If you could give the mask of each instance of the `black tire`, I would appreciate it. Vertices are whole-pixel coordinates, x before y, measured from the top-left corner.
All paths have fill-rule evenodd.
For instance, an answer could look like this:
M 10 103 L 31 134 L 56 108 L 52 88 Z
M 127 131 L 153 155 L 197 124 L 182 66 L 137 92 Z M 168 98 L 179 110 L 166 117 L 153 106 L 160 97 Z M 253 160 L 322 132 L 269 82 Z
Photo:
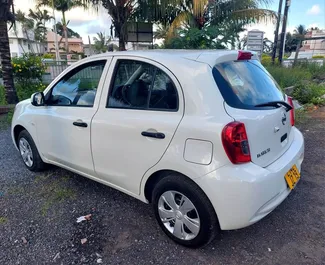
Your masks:
M 176 242 L 187 247 L 196 248 L 209 244 L 220 232 L 220 228 L 217 216 L 211 203 L 200 187 L 187 177 L 179 174 L 170 174 L 159 181 L 154 188 L 152 195 L 152 202 L 154 213 L 159 225 L 166 234 L 168 236 Z M 187 240 L 176 237 L 165 227 L 159 215 L 159 199 L 165 191 L 174 191 L 179 192 L 187 197 L 195 207 L 200 221 L 200 228 L 198 234 L 192 239 Z
M 21 154 L 20 149 L 19 143 L 22 138 L 26 140 L 28 143 L 32 152 L 33 159 L 32 164 L 31 166 L 28 166 L 25 162 L 22 156 L 23 155 L 21 155 L 24 165 L 31 171 L 36 172 L 43 171 L 46 167 L 46 165 L 42 160 L 40 156 L 36 146 L 31 136 L 28 132 L 27 130 L 22 130 L 19 135 L 17 140 L 17 144 L 19 151 L 20 155 Z

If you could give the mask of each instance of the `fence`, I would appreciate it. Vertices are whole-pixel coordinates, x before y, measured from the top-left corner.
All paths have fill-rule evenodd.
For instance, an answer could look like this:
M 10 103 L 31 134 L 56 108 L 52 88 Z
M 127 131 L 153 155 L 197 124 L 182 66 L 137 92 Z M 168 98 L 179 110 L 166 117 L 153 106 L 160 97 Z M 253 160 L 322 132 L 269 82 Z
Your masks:
M 60 61 L 48 60 L 44 59 L 43 62 L 44 65 L 46 65 L 45 75 L 44 73 L 43 77 L 43 82 L 45 83 L 49 83 L 53 80 L 61 73 L 67 68 L 75 62 L 77 61 Z
M 321 66 L 325 65 L 325 60 L 323 59 L 298 59 L 297 61 L 298 63 L 309 64 L 319 64 L 317 65 Z M 283 66 L 288 68 L 293 66 L 294 62 L 294 59 L 285 59 L 287 60 L 283 60 L 282 64 Z

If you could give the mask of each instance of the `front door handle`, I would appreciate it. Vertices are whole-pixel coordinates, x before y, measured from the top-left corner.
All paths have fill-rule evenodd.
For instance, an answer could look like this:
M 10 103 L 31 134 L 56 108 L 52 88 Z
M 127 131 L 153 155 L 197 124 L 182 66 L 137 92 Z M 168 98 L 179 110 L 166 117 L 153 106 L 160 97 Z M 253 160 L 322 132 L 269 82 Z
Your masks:
M 88 126 L 87 123 L 83 122 L 80 122 L 77 121 L 73 122 L 74 127 L 75 126 L 82 127 L 86 128 Z
M 153 132 L 143 131 L 141 134 L 142 136 L 154 138 L 159 139 L 163 139 L 165 138 L 165 134 L 163 133 L 157 132 Z

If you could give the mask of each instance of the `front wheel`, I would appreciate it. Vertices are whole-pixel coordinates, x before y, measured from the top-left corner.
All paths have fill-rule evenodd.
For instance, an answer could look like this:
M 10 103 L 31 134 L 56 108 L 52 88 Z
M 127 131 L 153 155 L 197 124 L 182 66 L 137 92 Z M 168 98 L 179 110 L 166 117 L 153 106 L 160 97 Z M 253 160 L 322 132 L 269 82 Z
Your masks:
M 185 246 L 194 248 L 203 246 L 211 242 L 215 236 L 220 232 L 219 224 L 214 210 L 209 200 L 201 189 L 193 182 L 184 176 L 176 174 L 171 174 L 158 182 L 153 191 L 152 201 L 154 209 L 155 216 L 162 230 L 171 238 L 178 243 Z
M 20 154 L 25 165 L 30 171 L 41 171 L 46 168 L 45 167 L 46 164 L 43 162 L 40 156 L 36 146 L 30 134 L 25 130 L 24 130 L 20 132 L 20 133 L 17 141 Z

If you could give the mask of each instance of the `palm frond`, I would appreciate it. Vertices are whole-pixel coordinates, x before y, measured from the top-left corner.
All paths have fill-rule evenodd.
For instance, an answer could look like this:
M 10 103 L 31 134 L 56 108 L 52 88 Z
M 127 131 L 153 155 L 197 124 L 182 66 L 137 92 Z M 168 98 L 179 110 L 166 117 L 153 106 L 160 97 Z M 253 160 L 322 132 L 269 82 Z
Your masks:
M 269 22 L 275 23 L 277 19 L 277 12 L 267 9 L 245 9 L 241 10 L 237 10 L 232 13 L 231 17 L 237 20 L 242 21 L 249 23 Z
M 170 26 L 169 29 L 167 33 L 166 40 L 167 41 L 175 36 L 177 32 L 176 31 L 181 28 L 189 25 L 193 26 L 193 25 L 197 24 L 197 23 L 194 16 L 191 12 L 185 11 L 183 11 L 176 17 Z

